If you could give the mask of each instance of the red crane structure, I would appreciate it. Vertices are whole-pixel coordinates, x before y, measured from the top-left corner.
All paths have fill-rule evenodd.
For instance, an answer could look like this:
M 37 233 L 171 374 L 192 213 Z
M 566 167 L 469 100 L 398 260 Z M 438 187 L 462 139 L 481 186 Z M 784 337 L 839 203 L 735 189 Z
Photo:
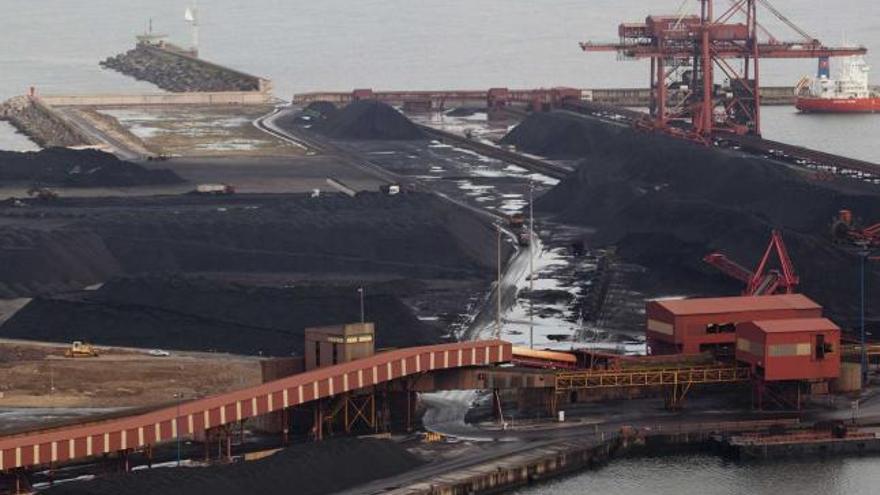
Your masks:
M 580 46 L 584 52 L 615 51 L 621 59 L 651 59 L 650 81 L 651 93 L 650 118 L 636 122 L 640 127 L 661 131 L 707 143 L 714 136 L 728 134 L 760 136 L 760 59 L 837 57 L 866 54 L 866 47 L 827 47 L 794 24 L 766 0 L 728 0 L 730 5 L 718 16 L 714 0 L 698 0 L 701 9 L 699 15 L 649 15 L 643 23 L 625 23 L 619 25 L 619 43 L 581 42 Z M 780 41 L 758 22 L 758 4 L 796 32 L 801 39 L 794 41 Z M 724 85 L 716 84 L 716 70 L 727 77 Z
M 722 253 L 716 252 L 705 256 L 703 260 L 727 275 L 746 284 L 743 295 L 767 295 L 777 293 L 793 294 L 799 283 L 799 278 L 796 273 L 780 232 L 773 229 L 770 241 L 761 260 L 756 269 L 752 271 L 733 261 Z M 772 252 L 776 253 L 779 263 L 780 269 L 767 269 Z
M 843 242 L 864 248 L 880 248 L 880 223 L 867 226 L 861 226 L 854 221 L 852 212 L 849 210 L 841 210 L 832 225 L 832 237 L 835 242 Z

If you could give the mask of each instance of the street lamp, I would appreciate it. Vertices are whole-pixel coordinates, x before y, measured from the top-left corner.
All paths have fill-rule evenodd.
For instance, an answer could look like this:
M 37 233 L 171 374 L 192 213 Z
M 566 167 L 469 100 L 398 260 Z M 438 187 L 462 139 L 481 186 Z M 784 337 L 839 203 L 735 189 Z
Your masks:
M 496 224 L 497 238 L 497 270 L 496 293 L 496 319 L 495 338 L 500 340 L 502 332 L 502 246 L 501 242 L 502 238 L 502 229 L 500 224 Z
M 534 268 L 533 264 L 535 235 L 534 234 L 534 217 L 533 202 L 534 182 L 530 179 L 529 184 L 529 247 L 528 245 L 529 253 L 529 306 L 530 321 L 529 344 L 529 348 L 534 350 L 534 311 L 533 307 L 534 297 Z
M 365 295 L 365 291 L 364 287 L 358 287 L 358 291 L 360 299 L 360 321 L 362 325 L 365 323 L 365 300 L 364 302 Z
M 880 259 L 876 257 L 870 257 L 871 251 L 866 245 L 862 249 L 859 253 L 861 259 L 860 268 L 860 345 L 861 347 L 860 354 L 861 374 L 863 387 L 867 384 L 868 376 L 868 364 L 867 353 L 865 316 L 866 310 L 866 276 L 865 274 L 867 261 Z
M 176 414 L 174 422 L 175 427 L 177 450 L 177 467 L 181 467 L 181 442 L 179 422 L 180 412 L 180 406 L 182 397 L 182 393 L 175 393 L 174 397 L 176 400 Z

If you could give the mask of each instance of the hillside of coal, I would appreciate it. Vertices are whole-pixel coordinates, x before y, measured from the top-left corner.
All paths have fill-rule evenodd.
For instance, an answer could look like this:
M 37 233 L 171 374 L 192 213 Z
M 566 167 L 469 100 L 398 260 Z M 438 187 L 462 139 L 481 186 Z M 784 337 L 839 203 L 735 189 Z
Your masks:
M 9 338 L 62 342 L 81 340 L 103 345 L 200 351 L 210 351 L 269 356 L 303 355 L 304 328 L 360 321 L 360 300 L 356 285 L 333 285 L 299 284 L 288 287 L 259 287 L 192 276 L 117 277 L 96 290 L 87 290 L 35 298 L 0 327 L 0 335 Z M 437 343 L 441 339 L 438 330 L 420 321 L 409 307 L 400 300 L 390 284 L 366 284 L 365 318 L 376 324 L 378 347 L 397 347 Z
M 766 247 L 772 229 L 780 229 L 801 280 L 801 291 L 825 305 L 830 315 L 843 324 L 851 324 L 858 313 L 859 289 L 858 281 L 859 259 L 853 252 L 831 243 L 830 222 L 841 208 L 850 209 L 866 219 L 880 219 L 880 194 L 873 185 L 821 181 L 807 170 L 794 168 L 768 159 L 699 146 L 662 136 L 653 136 L 590 119 L 582 119 L 574 126 L 568 113 L 551 113 L 532 116 L 507 136 L 521 143 L 529 142 L 530 151 L 549 155 L 575 153 L 582 158 L 578 171 L 536 202 L 540 210 L 563 222 L 596 227 L 593 245 L 616 245 L 622 258 L 651 268 L 649 276 L 642 281 L 650 295 L 701 294 L 714 285 L 719 291 L 731 289 L 731 282 L 701 261 L 705 254 L 717 250 L 748 267 L 756 266 Z M 571 129 L 565 139 L 549 135 L 542 129 L 545 122 Z M 880 287 L 880 268 L 869 268 L 869 287 Z M 878 317 L 876 308 L 871 316 Z
M 334 139 L 347 140 L 413 140 L 428 139 L 421 129 L 404 115 L 388 104 L 374 100 L 361 100 L 353 102 L 338 111 L 330 104 L 313 104 L 306 108 L 299 117 L 292 119 L 279 119 L 277 123 L 283 127 L 305 123 L 310 125 L 312 130 Z M 303 122 L 304 116 L 309 118 Z
M 537 155 L 555 159 L 575 159 L 591 154 L 596 147 L 608 143 L 601 143 L 602 139 L 609 134 L 617 135 L 624 130 L 621 128 L 615 130 L 612 125 L 598 133 L 594 128 L 594 124 L 580 116 L 562 111 L 533 113 L 501 139 L 502 144 L 515 146 L 518 150 Z
M 118 187 L 175 184 L 184 181 L 172 171 L 165 169 L 148 169 L 134 163 L 120 160 L 112 154 L 90 149 L 78 150 L 63 148 L 49 148 L 34 152 L 24 152 L 0 151 L 0 184 L 15 182 L 45 186 L 70 187 Z
M 390 440 L 368 439 L 337 439 L 311 444 L 302 444 L 287 448 L 265 459 L 226 466 L 216 466 L 200 468 L 143 470 L 132 473 L 103 476 L 93 480 L 61 484 L 44 491 L 47 495 L 135 495 L 186 495 L 208 493 L 219 495 L 237 495 L 248 493 L 267 495 L 295 493 L 299 495 L 320 495 L 332 493 L 377 479 L 390 477 L 420 466 L 423 461 Z
M 0 207 L 0 255 L 5 260 L 0 266 L 0 298 L 43 294 L 65 288 L 79 288 L 120 275 L 167 273 L 237 273 L 327 278 L 332 276 L 352 280 L 367 277 L 431 279 L 491 279 L 494 263 L 492 230 L 475 217 L 431 195 L 419 193 L 391 196 L 374 193 L 351 198 L 341 195 L 326 194 L 314 199 L 306 195 L 260 196 L 237 195 L 229 198 L 179 197 L 78 199 L 66 197 L 43 206 L 33 202 L 26 208 Z

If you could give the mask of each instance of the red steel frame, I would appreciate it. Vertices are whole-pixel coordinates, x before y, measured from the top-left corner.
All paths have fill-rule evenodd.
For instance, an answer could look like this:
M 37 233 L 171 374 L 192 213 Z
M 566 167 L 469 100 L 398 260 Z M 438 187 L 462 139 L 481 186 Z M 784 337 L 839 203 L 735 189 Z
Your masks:
M 137 415 L 26 432 L 0 437 L 0 472 L 43 465 L 49 465 L 116 452 L 124 452 L 134 449 L 148 449 L 159 443 L 171 441 L 184 436 L 190 437 L 204 431 L 237 424 L 247 419 L 356 390 L 368 388 L 397 379 L 443 369 L 493 365 L 511 361 L 512 344 L 499 340 L 417 347 L 381 353 L 372 357 L 306 372 L 245 389 L 184 403 Z
M 743 295 L 764 295 L 778 293 L 794 293 L 799 283 L 799 280 L 779 230 L 772 230 L 771 239 L 762 258 L 754 272 L 753 272 L 733 261 L 722 253 L 712 253 L 703 258 L 705 262 L 714 266 L 727 275 L 746 284 Z M 768 264 L 772 252 L 775 252 L 779 261 L 780 269 L 767 272 Z
M 652 91 L 650 110 L 651 119 L 637 122 L 639 126 L 708 143 L 716 134 L 761 135 L 760 98 L 760 58 L 809 58 L 860 55 L 867 51 L 864 47 L 844 48 L 826 47 L 793 24 L 765 0 L 731 0 L 731 6 L 716 18 L 713 0 L 699 0 L 701 5 L 700 16 L 649 17 L 645 24 L 621 24 L 619 28 L 621 39 L 619 43 L 601 44 L 586 42 L 580 44 L 583 51 L 614 51 L 624 58 L 641 59 L 648 58 L 651 62 L 650 82 Z M 758 23 L 757 3 L 762 4 L 772 13 L 799 33 L 805 39 L 797 42 L 779 42 Z M 691 71 L 690 83 L 680 104 L 669 107 L 669 93 L 679 84 L 684 71 Z M 718 94 L 714 83 L 716 67 L 729 79 L 730 85 L 723 94 Z M 740 59 L 743 67 L 736 69 L 727 59 Z M 766 42 L 759 40 L 759 31 L 769 38 Z

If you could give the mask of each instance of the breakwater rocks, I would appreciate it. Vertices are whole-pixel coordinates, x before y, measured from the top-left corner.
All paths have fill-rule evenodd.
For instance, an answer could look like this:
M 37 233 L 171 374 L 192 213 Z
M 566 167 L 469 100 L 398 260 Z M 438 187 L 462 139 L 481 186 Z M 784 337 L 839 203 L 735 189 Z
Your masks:
M 38 145 L 42 147 L 65 147 L 97 144 L 80 132 L 56 113 L 52 108 L 36 99 L 25 96 L 18 96 L 10 99 L 0 104 L 0 120 L 7 120 L 22 133 L 28 136 Z
M 152 83 L 165 90 L 173 92 L 259 91 L 268 91 L 267 82 L 260 78 L 205 61 L 169 47 L 163 48 L 140 44 L 133 49 L 100 62 L 101 66 L 144 81 Z

